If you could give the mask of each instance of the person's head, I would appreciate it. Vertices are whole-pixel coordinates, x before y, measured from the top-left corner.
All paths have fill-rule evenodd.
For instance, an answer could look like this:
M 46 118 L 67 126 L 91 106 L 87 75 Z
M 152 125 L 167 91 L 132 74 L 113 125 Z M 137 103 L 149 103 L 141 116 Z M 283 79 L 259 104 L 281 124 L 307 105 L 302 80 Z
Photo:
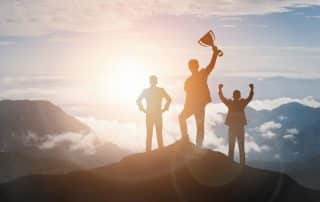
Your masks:
M 198 72 L 199 66 L 198 60 L 196 59 L 191 59 L 188 64 L 189 68 L 189 70 L 190 70 L 192 74 Z
M 153 75 L 152 74 L 149 78 L 150 85 L 153 87 L 157 85 L 158 81 L 157 76 Z
M 233 99 L 235 100 L 239 100 L 241 97 L 241 92 L 238 90 L 234 90 L 233 93 Z

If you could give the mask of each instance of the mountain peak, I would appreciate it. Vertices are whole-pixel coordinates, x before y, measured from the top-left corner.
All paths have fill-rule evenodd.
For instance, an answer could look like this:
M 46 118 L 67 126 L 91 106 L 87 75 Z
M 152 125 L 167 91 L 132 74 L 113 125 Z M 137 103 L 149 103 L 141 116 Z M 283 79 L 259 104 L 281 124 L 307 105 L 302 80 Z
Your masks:
M 296 102 L 289 102 L 291 103 L 284 104 L 278 107 L 271 111 L 274 111 L 280 113 L 289 113 L 293 112 L 298 113 L 303 112 L 301 113 L 310 112 L 319 112 L 320 110 L 320 108 L 319 108 L 315 106 L 307 105 L 302 103 Z
M 69 132 L 80 133 L 88 133 L 91 129 L 86 125 L 70 115 L 64 112 L 62 109 L 48 101 L 36 100 L 38 101 L 28 100 L 4 100 L 0 102 L 0 144 L 0 150 L 11 151 L 22 148 L 25 143 L 24 141 L 29 134 L 35 135 L 38 139 L 46 135 L 56 135 Z
M 0 102 L 0 127 L 1 132 L 5 131 L 16 132 L 25 132 L 29 131 L 35 133 L 39 135 L 50 134 L 57 134 L 67 132 L 80 132 L 89 131 L 90 128 L 76 119 L 64 112 L 62 109 L 48 101 L 38 100 L 34 101 L 28 100 L 4 100 Z
M 200 149 L 190 142 L 177 141 L 176 143 L 163 148 L 157 149 L 151 152 L 135 154 L 124 158 L 118 163 L 109 166 L 96 169 L 95 172 L 101 174 L 101 176 L 108 178 L 113 178 L 124 179 L 127 181 L 139 179 L 152 179 L 156 176 L 162 176 L 169 175 L 183 168 L 187 168 L 193 172 L 193 176 L 203 184 L 218 185 L 226 184 L 233 180 L 234 177 L 240 174 L 242 167 L 238 164 L 229 160 L 230 159 L 220 152 L 215 152 L 208 149 Z
M 199 149 L 189 143 L 178 142 L 164 148 L 146 153 L 135 154 L 125 158 L 118 163 L 88 171 L 78 171 L 63 175 L 48 176 L 42 175 L 25 177 L 5 184 L 0 185 L 0 198 L 1 202 L 22 201 L 31 201 L 35 202 L 46 201 L 63 201 L 67 202 L 86 201 L 90 202 L 99 201 L 137 201 L 146 202 L 153 201 L 157 202 L 174 201 L 202 202 L 217 201 L 228 202 L 239 201 L 262 202 L 272 201 L 293 202 L 297 201 L 313 202 L 312 197 L 319 196 L 318 193 L 304 188 L 285 175 L 279 173 L 260 170 L 248 167 L 242 167 L 236 163 L 231 161 L 221 153 L 205 149 Z

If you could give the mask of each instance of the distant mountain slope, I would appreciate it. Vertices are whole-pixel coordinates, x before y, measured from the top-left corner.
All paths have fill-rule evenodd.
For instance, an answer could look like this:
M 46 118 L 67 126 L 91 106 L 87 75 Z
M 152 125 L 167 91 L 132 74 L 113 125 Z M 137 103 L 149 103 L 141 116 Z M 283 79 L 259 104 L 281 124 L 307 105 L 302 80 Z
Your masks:
M 18 151 L 29 144 L 37 144 L 46 135 L 56 135 L 69 132 L 82 133 L 87 133 L 92 129 L 75 118 L 69 115 L 57 106 L 47 101 L 40 101 L 18 100 L 15 101 L 11 100 L 0 101 L 0 150 L 5 151 Z
M 62 109 L 48 101 L 41 101 L 19 100 L 4 100 L 0 102 L 0 133 L 25 133 L 29 131 L 35 133 L 39 135 L 48 134 L 56 134 L 68 132 L 88 132 L 90 128 L 73 117 L 64 112 Z
M 266 110 L 258 111 L 248 108 L 247 112 L 250 121 L 250 125 L 255 125 L 263 123 L 271 120 L 285 124 L 286 127 L 290 128 L 305 129 L 311 126 L 320 121 L 320 108 L 314 108 L 306 106 L 295 102 L 282 105 L 279 107 L 272 110 Z
M 230 161 L 227 157 L 220 153 L 201 149 L 195 149 L 193 145 L 180 142 L 162 149 L 147 153 L 143 153 L 130 156 L 115 164 L 89 171 L 81 171 L 63 175 L 50 176 L 40 175 L 26 177 L 0 185 L 0 201 L 4 202 L 23 201 L 41 202 L 46 201 L 51 202 L 106 201 L 112 202 L 116 201 L 165 202 L 169 201 L 204 202 L 208 201 L 231 202 L 235 201 L 266 202 L 306 202 L 319 201 L 320 197 L 319 193 L 302 187 L 290 178 L 283 174 L 245 167 L 241 169 L 239 165 Z
M 247 129 L 248 134 L 246 138 L 260 146 L 260 150 L 247 150 L 248 159 L 251 166 L 258 168 L 284 172 L 295 179 L 304 186 L 310 187 L 320 190 L 320 165 L 318 162 L 320 154 L 320 108 L 313 108 L 295 102 L 286 104 L 272 110 L 266 110 L 258 111 L 251 108 L 247 109 L 248 124 Z M 226 134 L 221 136 L 227 141 L 227 132 L 226 127 L 222 124 L 218 124 L 215 128 L 216 134 Z
M 316 155 L 320 155 L 320 108 L 313 108 L 297 103 L 288 103 L 272 110 L 266 110 L 258 111 L 248 107 L 246 111 L 247 114 L 248 124 L 246 128 L 247 135 L 247 139 L 259 146 L 259 149 L 256 147 L 248 152 L 248 159 L 252 160 L 275 161 L 299 161 L 311 158 Z M 213 126 L 215 134 L 219 135 L 219 137 L 224 138 L 224 142 L 227 143 L 227 128 L 223 123 L 219 123 Z M 226 114 L 221 114 L 223 119 Z
M 66 113 L 59 107 L 48 101 L 11 100 L 0 101 L 0 182 L 14 179 L 18 177 L 33 174 L 43 174 L 62 173 L 81 168 L 91 168 L 107 164 L 118 160 L 122 157 L 128 154 L 128 152 L 111 143 L 103 143 L 94 145 L 95 152 L 89 154 L 84 151 L 87 148 L 79 147 L 71 148 L 73 144 L 77 144 L 68 139 L 72 134 L 76 134 L 79 140 L 83 137 L 89 136 L 93 134 L 92 129 L 74 117 Z M 48 148 L 43 148 L 39 146 L 50 141 L 50 137 L 57 138 L 62 137 L 59 135 L 64 135 L 63 141 Z

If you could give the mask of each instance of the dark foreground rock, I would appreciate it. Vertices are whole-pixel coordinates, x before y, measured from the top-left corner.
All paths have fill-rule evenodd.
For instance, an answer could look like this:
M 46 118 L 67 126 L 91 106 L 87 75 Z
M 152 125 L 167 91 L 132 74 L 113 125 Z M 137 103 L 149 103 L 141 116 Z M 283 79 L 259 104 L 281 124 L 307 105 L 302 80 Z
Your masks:
M 319 193 L 302 187 L 286 175 L 280 173 L 261 170 L 248 167 L 242 167 L 231 161 L 221 153 L 203 149 L 195 149 L 192 144 L 179 142 L 165 148 L 148 153 L 144 153 L 128 156 L 118 163 L 88 171 L 75 172 L 64 175 L 39 175 L 26 177 L 0 185 L 0 202 L 7 202 L 20 201 L 41 202 L 50 201 L 54 202 L 105 201 L 111 202 L 115 201 L 142 202 L 174 202 L 178 201 L 189 202 L 213 201 L 224 202 L 242 201 L 259 202 L 311 202 L 320 201 Z

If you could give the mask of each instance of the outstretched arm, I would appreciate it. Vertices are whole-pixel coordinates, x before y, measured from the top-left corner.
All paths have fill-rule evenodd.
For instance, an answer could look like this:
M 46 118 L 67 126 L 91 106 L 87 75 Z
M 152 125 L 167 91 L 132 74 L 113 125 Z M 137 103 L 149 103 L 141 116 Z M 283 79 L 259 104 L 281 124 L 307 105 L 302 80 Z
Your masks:
M 213 51 L 212 56 L 209 64 L 208 65 L 205 69 L 206 73 L 209 74 L 211 73 L 215 66 L 216 62 L 218 56 L 221 51 L 219 50 L 217 46 L 214 46 L 212 47 Z
M 226 105 L 228 105 L 228 101 L 224 96 L 222 91 L 223 85 L 224 84 L 219 84 L 219 96 L 222 102 Z
M 172 100 L 168 93 L 164 90 L 163 91 L 163 95 L 166 101 L 166 103 L 163 110 L 162 111 L 164 112 L 169 110 L 169 106 L 170 106 Z
M 142 103 L 142 101 L 145 97 L 145 92 L 144 90 L 138 98 L 136 102 L 141 112 L 142 111 L 146 113 L 146 111 Z
M 245 100 L 245 105 L 246 105 L 253 99 L 254 93 L 254 86 L 255 85 L 251 84 L 248 86 L 250 87 L 250 91 L 249 95 Z

